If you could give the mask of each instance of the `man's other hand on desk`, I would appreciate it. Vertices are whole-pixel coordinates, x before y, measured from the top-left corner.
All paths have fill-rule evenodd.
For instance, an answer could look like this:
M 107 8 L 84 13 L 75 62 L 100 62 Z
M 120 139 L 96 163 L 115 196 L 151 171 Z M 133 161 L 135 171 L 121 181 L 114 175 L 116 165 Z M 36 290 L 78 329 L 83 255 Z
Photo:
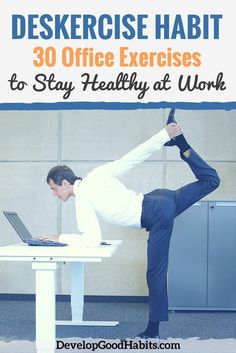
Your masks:
M 49 241 L 47 240 L 57 242 L 59 241 L 59 235 L 51 235 L 47 236 L 43 236 L 39 238 L 42 240 Z

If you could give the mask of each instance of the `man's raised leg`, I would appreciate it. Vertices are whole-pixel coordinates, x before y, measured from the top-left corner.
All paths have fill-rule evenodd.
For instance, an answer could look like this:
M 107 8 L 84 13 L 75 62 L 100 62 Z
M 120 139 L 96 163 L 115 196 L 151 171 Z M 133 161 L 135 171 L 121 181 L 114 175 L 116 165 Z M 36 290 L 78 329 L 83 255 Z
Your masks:
M 192 149 L 186 140 L 183 134 L 181 134 L 171 141 L 164 145 L 169 146 L 177 146 L 180 151 L 180 155 L 183 160 L 188 163 L 195 176 L 198 181 L 189 184 L 177 190 L 176 191 L 176 216 L 177 216 L 193 204 L 213 191 L 219 186 L 220 182 L 219 176 L 215 170 L 211 167 Z M 176 123 L 174 116 L 175 111 L 172 109 L 169 115 L 168 123 L 170 119 L 175 123 Z
M 176 190 L 176 217 L 193 204 L 215 190 L 219 186 L 220 182 L 219 176 L 215 170 L 211 167 L 191 148 L 187 153 L 181 154 L 181 158 L 188 164 L 197 179 L 197 181 L 189 184 Z

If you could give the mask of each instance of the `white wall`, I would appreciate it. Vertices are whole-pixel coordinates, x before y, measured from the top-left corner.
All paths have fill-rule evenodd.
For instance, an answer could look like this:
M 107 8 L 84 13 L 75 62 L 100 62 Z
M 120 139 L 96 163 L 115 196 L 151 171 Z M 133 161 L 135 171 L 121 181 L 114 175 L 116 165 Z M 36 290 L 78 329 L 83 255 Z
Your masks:
M 57 164 L 68 164 L 77 174 L 82 176 L 99 164 L 118 158 L 162 128 L 165 122 L 168 111 L 162 110 L 98 111 L 90 110 L 86 111 L 0 111 L 0 222 L 0 246 L 16 243 L 19 239 L 2 214 L 3 209 L 17 211 L 33 234 L 40 235 L 76 231 L 75 213 L 73 199 L 61 205 L 52 195 L 45 181 L 48 169 Z M 182 125 L 189 142 L 199 153 L 217 169 L 221 178 L 221 187 L 208 196 L 207 200 L 236 200 L 236 141 L 235 137 L 236 125 L 236 111 L 188 111 L 178 110 L 176 114 L 177 119 Z M 123 245 L 112 258 L 97 264 L 86 265 L 86 294 L 101 295 L 146 295 L 145 277 L 146 257 L 146 242 L 147 236 L 145 232 L 102 223 L 103 235 L 104 239 L 123 239 Z M 149 160 L 138 166 L 121 179 L 127 186 L 136 190 L 146 192 L 159 187 L 176 188 L 194 179 L 187 166 L 180 159 L 176 148 L 165 148 L 153 154 Z M 0 293 L 34 293 L 34 280 L 30 264 L 12 263 L 0 263 Z M 58 293 L 69 293 L 69 268 L 66 264 L 58 273 Z

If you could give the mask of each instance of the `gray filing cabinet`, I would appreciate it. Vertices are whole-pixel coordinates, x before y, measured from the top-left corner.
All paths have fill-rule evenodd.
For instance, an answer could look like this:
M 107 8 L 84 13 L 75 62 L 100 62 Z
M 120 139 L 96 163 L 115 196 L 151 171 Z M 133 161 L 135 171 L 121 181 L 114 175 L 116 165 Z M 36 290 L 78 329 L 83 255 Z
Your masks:
M 173 232 L 170 250 L 168 279 L 169 301 L 169 305 L 170 309 L 225 310 L 236 310 L 236 202 L 207 202 L 203 201 L 195 204 L 176 219 Z

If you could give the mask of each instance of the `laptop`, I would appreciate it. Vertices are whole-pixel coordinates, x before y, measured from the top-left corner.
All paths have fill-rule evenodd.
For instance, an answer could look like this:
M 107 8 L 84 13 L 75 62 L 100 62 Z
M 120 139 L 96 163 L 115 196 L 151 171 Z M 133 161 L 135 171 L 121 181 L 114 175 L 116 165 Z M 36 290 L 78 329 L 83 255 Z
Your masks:
M 26 227 L 21 220 L 16 212 L 8 211 L 3 211 L 4 214 L 23 242 L 28 244 L 30 246 L 65 246 L 69 244 L 64 243 L 47 240 L 34 239 Z

